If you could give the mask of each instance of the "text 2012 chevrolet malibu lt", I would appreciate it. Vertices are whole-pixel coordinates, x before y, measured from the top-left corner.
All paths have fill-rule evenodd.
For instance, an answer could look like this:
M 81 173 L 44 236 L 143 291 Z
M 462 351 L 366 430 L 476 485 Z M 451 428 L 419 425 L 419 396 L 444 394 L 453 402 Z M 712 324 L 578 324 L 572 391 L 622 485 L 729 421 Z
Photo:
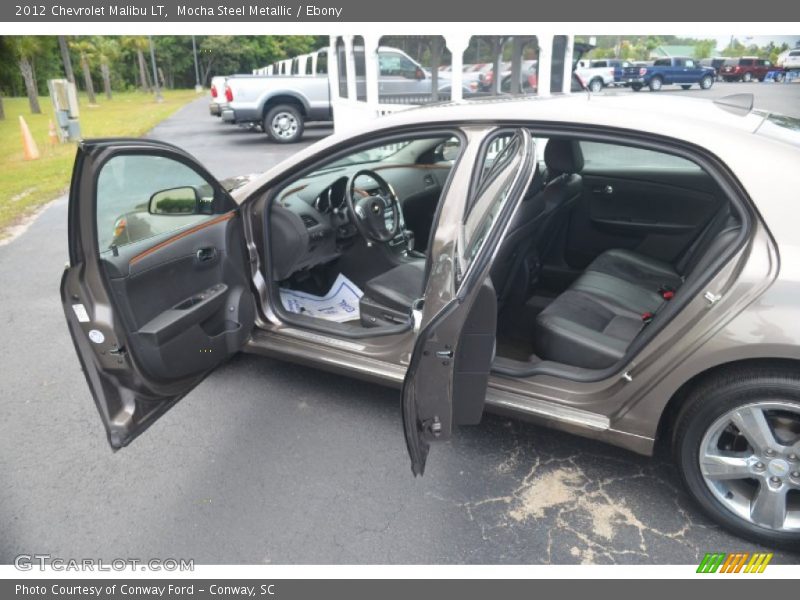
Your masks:
M 800 544 L 800 215 L 797 187 L 763 173 L 794 173 L 800 166 L 800 120 L 750 110 L 741 98 L 716 103 L 683 98 L 573 97 L 465 103 L 412 110 L 379 119 L 356 131 L 326 138 L 255 179 L 224 186 L 182 149 L 140 138 L 87 140 L 79 147 L 69 197 L 69 264 L 60 287 L 69 328 L 112 448 L 120 448 L 132 441 L 225 359 L 240 351 L 264 354 L 401 387 L 404 428 L 413 472 L 422 475 L 431 443 L 452 437 L 459 425 L 478 424 L 485 409 L 503 412 L 649 454 L 659 438 L 668 440 L 688 491 L 713 518 L 736 533 L 775 547 Z

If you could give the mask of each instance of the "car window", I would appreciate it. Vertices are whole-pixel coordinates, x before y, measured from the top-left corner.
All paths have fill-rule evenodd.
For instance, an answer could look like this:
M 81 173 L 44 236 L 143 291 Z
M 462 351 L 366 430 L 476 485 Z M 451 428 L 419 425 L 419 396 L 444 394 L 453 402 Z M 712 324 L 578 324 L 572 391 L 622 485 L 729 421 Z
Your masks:
M 327 53 L 323 52 L 320 52 L 317 57 L 316 70 L 316 74 L 327 74 L 328 72 Z
M 776 114 L 769 114 L 759 112 L 755 113 L 765 117 L 762 123 L 756 131 L 758 134 L 792 144 L 796 146 L 800 147 L 800 119 L 792 117 Z
M 511 189 L 523 158 L 523 145 L 521 136 L 508 132 L 499 135 L 490 141 L 478 165 L 480 172 L 472 199 L 469 204 L 459 242 L 460 256 L 464 273 L 480 250 L 484 242 L 491 231 L 496 220 L 503 210 L 510 196 Z
M 416 65 L 406 57 L 400 54 L 392 52 L 384 52 L 379 54 L 379 60 L 380 74 L 383 76 L 393 76 L 414 77 L 416 70 Z
M 693 60 L 686 60 L 684 64 L 686 67 L 690 68 L 694 68 L 695 66 L 695 64 Z
M 209 183 L 191 168 L 173 159 L 150 155 L 129 154 L 114 156 L 102 166 L 98 178 L 96 195 L 97 239 L 99 252 L 107 250 L 113 245 L 119 247 L 157 235 L 180 229 L 209 218 L 214 197 L 213 189 Z M 151 200 L 158 192 L 163 192 L 157 197 L 158 203 L 153 206 L 159 214 L 151 214 L 150 209 Z
M 592 66 L 598 68 L 607 67 L 607 62 L 605 61 L 594 61 L 596 62 L 592 63 Z
M 669 170 L 682 170 L 701 171 L 700 167 L 692 161 L 664 153 L 650 150 L 614 144 L 581 141 L 580 145 L 584 159 L 584 170 L 590 172 L 597 171 L 627 169 Z
M 741 59 L 739 64 L 742 66 L 752 66 L 753 64 L 753 60 L 751 59 Z
M 656 66 L 669 66 L 672 64 L 671 63 L 670 59 L 659 59 L 654 61 L 653 65 Z

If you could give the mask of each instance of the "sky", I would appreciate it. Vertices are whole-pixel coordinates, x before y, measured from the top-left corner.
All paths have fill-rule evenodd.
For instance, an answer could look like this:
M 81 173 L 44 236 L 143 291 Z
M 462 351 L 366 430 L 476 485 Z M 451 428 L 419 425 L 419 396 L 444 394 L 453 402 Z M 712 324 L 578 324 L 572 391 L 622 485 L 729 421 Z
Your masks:
M 800 40 L 800 35 L 788 36 L 758 36 L 738 35 L 734 34 L 734 37 L 747 46 L 754 44 L 762 47 L 768 44 L 772 40 L 777 46 L 785 42 L 791 47 L 795 46 L 796 42 Z M 729 35 L 723 36 L 707 36 L 699 35 L 697 36 L 691 36 L 700 39 L 707 39 L 711 37 L 717 41 L 717 50 L 721 50 L 728 46 L 731 36 Z

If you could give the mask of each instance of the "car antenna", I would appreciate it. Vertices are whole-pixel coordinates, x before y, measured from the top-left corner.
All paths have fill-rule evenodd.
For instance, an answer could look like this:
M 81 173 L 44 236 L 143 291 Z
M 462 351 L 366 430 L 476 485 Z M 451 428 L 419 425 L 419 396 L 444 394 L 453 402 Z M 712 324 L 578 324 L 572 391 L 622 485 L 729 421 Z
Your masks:
M 714 104 L 727 111 L 739 116 L 745 116 L 752 111 L 754 104 L 754 94 L 750 93 L 739 93 L 726 96 L 713 100 Z

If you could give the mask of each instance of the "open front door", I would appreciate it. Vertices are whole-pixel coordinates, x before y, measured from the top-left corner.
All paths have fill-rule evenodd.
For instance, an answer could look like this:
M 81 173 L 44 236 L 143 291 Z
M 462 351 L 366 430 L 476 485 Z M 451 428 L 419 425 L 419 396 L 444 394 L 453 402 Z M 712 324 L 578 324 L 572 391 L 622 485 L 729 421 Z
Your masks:
M 86 140 L 79 147 L 73 171 L 69 203 L 69 262 L 61 281 L 61 297 L 70 333 L 112 448 L 117 449 L 128 444 L 220 364 L 244 345 L 254 325 L 255 304 L 247 276 L 245 243 L 240 216 L 234 201 L 212 176 L 188 154 L 171 145 L 146 139 Z
M 436 285 L 453 290 L 452 296 L 443 300 L 428 298 L 423 308 L 421 327 L 402 388 L 403 422 L 414 475 L 423 475 L 430 443 L 450 439 L 454 425 L 478 424 L 482 416 L 489 373 L 494 356 L 497 310 L 496 295 L 489 278 L 490 265 L 533 175 L 536 161 L 534 143 L 528 130 L 498 130 L 484 141 L 475 168 L 475 183 L 461 223 L 457 242 L 432 257 L 435 265 L 430 279 L 439 279 Z

